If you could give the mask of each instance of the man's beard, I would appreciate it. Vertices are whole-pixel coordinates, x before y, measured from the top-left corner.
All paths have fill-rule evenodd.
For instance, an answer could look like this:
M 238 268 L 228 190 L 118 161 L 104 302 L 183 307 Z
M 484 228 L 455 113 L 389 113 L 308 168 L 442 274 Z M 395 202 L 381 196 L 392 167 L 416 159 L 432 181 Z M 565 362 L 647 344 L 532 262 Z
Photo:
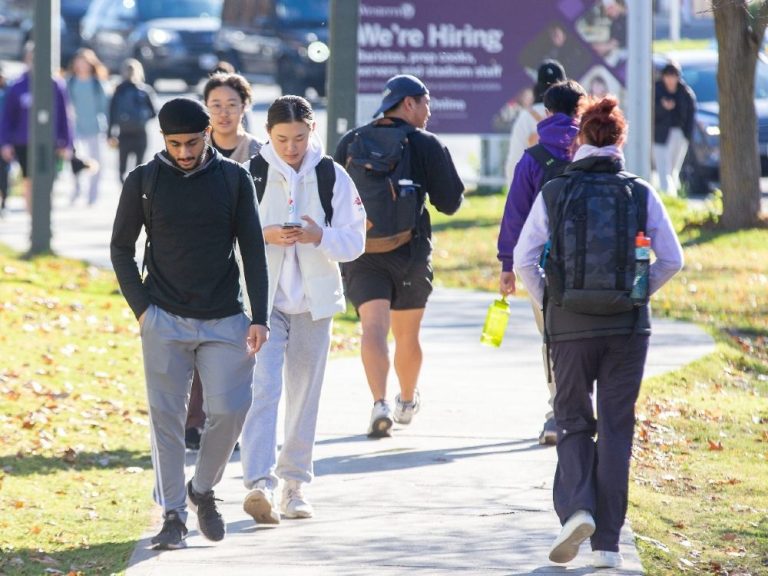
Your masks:
M 207 151 L 208 146 L 206 145 L 203 149 L 200 155 L 196 160 L 196 161 L 190 168 L 186 168 L 182 167 L 174 157 L 168 154 L 176 167 L 183 171 L 188 172 L 192 171 L 199 167 L 205 162 Z M 185 158 L 181 160 L 186 160 Z

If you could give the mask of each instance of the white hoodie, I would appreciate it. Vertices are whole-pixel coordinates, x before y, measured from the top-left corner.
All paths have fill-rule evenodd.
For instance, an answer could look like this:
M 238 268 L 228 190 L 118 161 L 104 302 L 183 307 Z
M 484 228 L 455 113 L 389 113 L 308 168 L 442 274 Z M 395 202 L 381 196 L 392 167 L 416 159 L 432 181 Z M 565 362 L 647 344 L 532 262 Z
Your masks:
M 336 179 L 332 198 L 333 214 L 331 226 L 325 225 L 325 215 L 319 197 L 315 167 L 323 157 L 322 146 L 314 132 L 298 172 L 281 159 L 268 141 L 259 151 L 269 165 L 264 196 L 259 206 L 262 227 L 291 221 L 301 222 L 301 216 L 308 215 L 324 230 L 319 245 L 297 243 L 289 247 L 267 244 L 266 249 L 269 274 L 269 292 L 268 309 L 271 313 L 273 306 L 285 313 L 296 314 L 310 311 L 314 320 L 331 316 L 346 308 L 338 262 L 346 262 L 358 258 L 364 251 L 366 215 L 354 183 L 342 167 L 335 163 Z

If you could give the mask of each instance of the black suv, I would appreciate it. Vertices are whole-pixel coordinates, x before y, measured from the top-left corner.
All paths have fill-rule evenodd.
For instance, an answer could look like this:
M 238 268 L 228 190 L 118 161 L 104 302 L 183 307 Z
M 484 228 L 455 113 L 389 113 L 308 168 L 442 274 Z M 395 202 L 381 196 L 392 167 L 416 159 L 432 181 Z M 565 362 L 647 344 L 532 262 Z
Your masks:
M 250 77 L 267 75 L 279 85 L 284 94 L 306 95 L 307 88 L 313 88 L 319 97 L 326 94 L 326 66 L 329 55 L 328 42 L 328 0 L 224 0 L 221 28 L 215 39 L 215 50 L 220 59 L 230 61 L 238 71 Z
M 674 60 L 680 65 L 683 78 L 696 95 L 697 105 L 694 130 L 687 154 L 680 175 L 681 180 L 690 195 L 700 196 L 708 194 L 711 187 L 719 182 L 720 149 L 719 107 L 717 77 L 718 55 L 717 50 L 693 50 L 659 54 L 654 54 L 654 67 L 658 73 L 667 61 Z M 757 60 L 755 83 L 755 105 L 758 122 L 758 144 L 763 176 L 768 175 L 768 61 L 762 53 Z
M 171 78 L 183 80 L 189 84 L 194 84 L 205 77 L 218 60 L 212 50 L 213 39 L 220 26 L 221 0 L 136 0 L 123 2 L 115 0 L 94 0 L 83 20 L 81 29 L 84 43 L 92 48 L 112 71 L 117 71 L 125 58 L 132 57 L 140 61 L 144 68 L 147 82 L 151 83 L 158 79 Z

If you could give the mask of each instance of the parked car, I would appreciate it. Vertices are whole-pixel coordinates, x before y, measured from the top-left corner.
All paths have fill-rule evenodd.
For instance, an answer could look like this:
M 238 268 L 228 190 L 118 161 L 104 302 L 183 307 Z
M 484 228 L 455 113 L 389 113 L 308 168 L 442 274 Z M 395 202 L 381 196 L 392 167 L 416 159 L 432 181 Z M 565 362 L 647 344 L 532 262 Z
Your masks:
M 114 0 L 94 0 L 82 21 L 82 34 L 84 42 L 93 49 L 111 70 L 118 70 L 124 58 L 133 57 L 140 61 L 144 67 L 147 82 L 151 83 L 162 78 L 175 78 L 194 84 L 205 77 L 218 60 L 212 49 L 214 37 L 220 26 L 221 0 L 135 0 L 122 2 Z
M 229 61 L 242 73 L 248 76 L 268 75 L 279 85 L 284 94 L 306 95 L 307 88 L 313 88 L 319 97 L 326 94 L 326 68 L 329 55 L 328 42 L 328 0 L 224 0 L 221 27 L 215 39 L 215 50 L 220 59 Z
M 719 108 L 717 76 L 718 51 L 708 49 L 654 54 L 654 66 L 657 72 L 671 59 L 680 65 L 684 81 L 691 87 L 697 98 L 697 108 L 694 131 L 687 155 L 681 171 L 681 180 L 690 195 L 706 195 L 719 182 L 720 148 Z M 758 122 L 758 142 L 762 174 L 768 176 L 768 58 L 761 53 L 757 62 L 755 82 L 755 104 Z
M 32 38 L 33 26 L 33 0 L 0 0 L 0 59 L 19 60 L 23 57 L 23 49 L 26 42 Z M 60 50 L 60 62 L 62 67 L 66 67 L 73 54 L 80 46 L 79 21 L 91 0 L 61 0 L 60 9 L 60 35 L 61 39 Z

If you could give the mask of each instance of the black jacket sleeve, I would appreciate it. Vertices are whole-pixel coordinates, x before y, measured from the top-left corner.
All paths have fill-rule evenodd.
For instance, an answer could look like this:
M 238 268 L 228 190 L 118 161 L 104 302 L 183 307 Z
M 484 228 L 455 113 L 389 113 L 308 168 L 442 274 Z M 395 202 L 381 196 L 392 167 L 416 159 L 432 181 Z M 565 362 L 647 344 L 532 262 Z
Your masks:
M 430 203 L 440 212 L 449 215 L 454 214 L 462 204 L 463 199 L 464 185 L 458 174 L 448 149 L 432 134 L 422 133 L 425 137 L 422 145 L 414 146 L 420 157 L 424 171 L 423 190 L 428 196 Z
M 241 167 L 239 171 L 239 191 L 235 224 L 235 234 L 239 245 L 242 258 L 246 288 L 250 302 L 252 317 L 252 324 L 268 325 L 267 311 L 268 291 L 268 273 L 264 240 L 257 207 L 255 188 L 252 180 L 246 169 Z
M 143 224 L 143 210 L 141 196 L 142 170 L 146 168 L 141 168 L 132 171 L 128 176 L 123 187 L 114 222 L 110 247 L 111 260 L 121 291 L 137 319 L 146 310 L 150 303 L 149 295 L 142 282 L 135 256 L 135 246 Z

